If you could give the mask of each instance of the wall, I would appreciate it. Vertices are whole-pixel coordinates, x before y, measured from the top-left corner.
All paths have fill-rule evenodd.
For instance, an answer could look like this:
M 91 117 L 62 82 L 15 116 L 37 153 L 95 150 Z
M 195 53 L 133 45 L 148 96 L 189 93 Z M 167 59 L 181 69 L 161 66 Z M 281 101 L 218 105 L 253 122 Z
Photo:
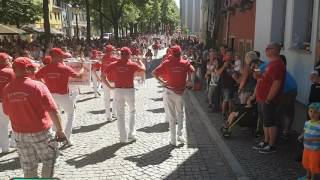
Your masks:
M 310 88 L 310 82 L 309 77 L 314 65 L 315 59 L 315 50 L 317 37 L 319 16 L 319 0 L 315 0 L 314 7 L 314 11 L 312 33 L 312 39 L 310 48 L 311 52 L 293 49 L 291 47 L 292 40 L 293 16 L 294 5 L 293 0 L 288 0 L 287 2 L 286 13 L 284 39 L 284 47 L 281 53 L 287 56 L 287 70 L 293 75 L 297 82 L 298 86 L 298 92 L 297 101 L 298 101 L 304 104 L 308 104 L 308 99 Z M 272 17 L 273 11 L 273 3 L 278 3 L 278 0 L 257 0 L 256 11 L 257 12 L 256 17 L 256 22 L 255 29 L 256 27 L 255 38 L 255 50 L 260 50 L 263 60 L 267 60 L 264 51 L 267 44 L 271 42 L 271 35 L 273 32 L 272 26 L 278 23 L 273 21 L 280 21 L 279 17 Z

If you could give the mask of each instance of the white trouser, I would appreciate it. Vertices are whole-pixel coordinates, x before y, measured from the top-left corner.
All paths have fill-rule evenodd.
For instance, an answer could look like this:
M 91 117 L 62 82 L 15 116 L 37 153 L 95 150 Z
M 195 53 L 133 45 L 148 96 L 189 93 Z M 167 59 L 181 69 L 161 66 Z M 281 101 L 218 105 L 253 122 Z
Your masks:
M 169 119 L 170 138 L 171 142 L 172 143 L 176 143 L 176 135 L 181 136 L 182 136 L 183 123 L 184 113 L 184 106 L 183 95 L 176 94 L 176 93 L 171 90 L 166 88 L 165 90 L 165 94 L 164 98 L 166 102 L 167 106 L 167 112 L 166 112 Z M 178 125 L 178 130 L 176 133 L 176 121 Z
M 167 98 L 165 97 L 166 95 L 166 88 L 164 88 L 163 91 L 163 101 L 164 105 L 165 117 L 165 122 L 169 122 L 168 107 L 167 102 Z
M 1 106 L 0 113 L 0 147 L 2 150 L 2 152 L 10 150 L 9 149 L 9 139 L 8 132 L 9 120 L 8 116 L 4 114 L 2 107 L 2 103 L 0 103 L 0 108 Z
M 79 90 L 77 85 L 69 85 L 69 89 L 71 97 L 71 100 L 74 105 L 76 103 L 76 99 L 79 94 Z
M 124 142 L 128 140 L 128 138 L 133 137 L 135 134 L 135 89 L 133 88 L 126 89 L 116 88 L 115 91 L 115 97 L 114 95 L 115 101 L 115 105 L 117 114 L 118 128 L 120 136 L 120 142 Z M 125 106 L 126 102 L 129 108 L 130 117 L 129 126 L 129 132 L 128 132 L 125 120 Z
M 97 78 L 93 73 L 92 78 L 93 86 L 94 94 L 98 94 L 97 93 L 101 88 L 101 84 L 97 79 Z M 96 71 L 97 76 L 99 76 L 100 78 L 101 72 L 100 71 Z
M 114 90 L 111 89 L 104 84 L 103 83 L 104 97 L 106 113 L 106 119 L 111 118 L 111 112 L 114 114 L 116 114 L 115 111 L 116 113 L 115 109 L 116 109 L 115 105 L 114 101 L 115 103 L 114 92 L 115 94 Z M 111 104 L 111 97 L 113 98 L 113 102 Z M 111 86 L 114 86 L 114 83 L 110 83 Z M 112 112 L 110 109 L 110 107 L 112 107 Z
M 64 110 L 67 114 L 67 122 L 63 124 L 65 124 L 65 133 L 66 137 L 70 140 L 70 136 L 71 136 L 73 122 L 75 118 L 75 112 L 74 108 L 73 103 L 69 95 L 70 94 L 63 94 L 65 95 L 57 94 L 53 93 L 52 95 L 55 101 L 59 107 L 59 108 L 63 108 Z

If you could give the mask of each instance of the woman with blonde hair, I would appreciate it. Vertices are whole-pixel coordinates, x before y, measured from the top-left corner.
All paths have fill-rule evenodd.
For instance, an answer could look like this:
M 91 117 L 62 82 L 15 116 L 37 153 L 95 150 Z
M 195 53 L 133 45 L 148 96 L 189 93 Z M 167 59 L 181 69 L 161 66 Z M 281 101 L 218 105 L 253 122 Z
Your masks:
M 253 71 L 250 67 L 250 63 L 254 60 L 255 60 L 259 59 L 255 51 L 250 51 L 246 53 L 244 60 L 244 64 L 241 71 L 241 78 L 239 86 L 238 91 L 240 102 L 242 104 L 246 104 L 247 101 L 249 97 L 253 94 L 256 83 L 256 81 L 254 77 L 253 76 Z

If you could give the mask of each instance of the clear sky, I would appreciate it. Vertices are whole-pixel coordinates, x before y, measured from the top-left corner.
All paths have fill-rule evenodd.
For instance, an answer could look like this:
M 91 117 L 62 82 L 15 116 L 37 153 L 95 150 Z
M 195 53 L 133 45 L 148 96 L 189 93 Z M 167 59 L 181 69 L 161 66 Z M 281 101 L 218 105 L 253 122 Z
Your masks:
M 180 0 L 175 0 L 175 1 L 177 5 L 179 9 L 180 7 Z

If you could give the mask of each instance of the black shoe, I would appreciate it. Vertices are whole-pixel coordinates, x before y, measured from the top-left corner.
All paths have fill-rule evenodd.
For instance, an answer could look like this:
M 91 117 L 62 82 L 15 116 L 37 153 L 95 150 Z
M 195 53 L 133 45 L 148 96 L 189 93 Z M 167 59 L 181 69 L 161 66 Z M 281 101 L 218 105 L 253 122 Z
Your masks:
M 269 154 L 277 152 L 276 151 L 276 150 L 275 146 L 273 146 L 267 145 L 267 146 L 259 150 L 259 153 L 264 154 Z
M 268 143 L 264 142 L 261 142 L 257 144 L 252 147 L 254 150 L 260 150 L 266 147 L 267 145 L 268 147 Z

